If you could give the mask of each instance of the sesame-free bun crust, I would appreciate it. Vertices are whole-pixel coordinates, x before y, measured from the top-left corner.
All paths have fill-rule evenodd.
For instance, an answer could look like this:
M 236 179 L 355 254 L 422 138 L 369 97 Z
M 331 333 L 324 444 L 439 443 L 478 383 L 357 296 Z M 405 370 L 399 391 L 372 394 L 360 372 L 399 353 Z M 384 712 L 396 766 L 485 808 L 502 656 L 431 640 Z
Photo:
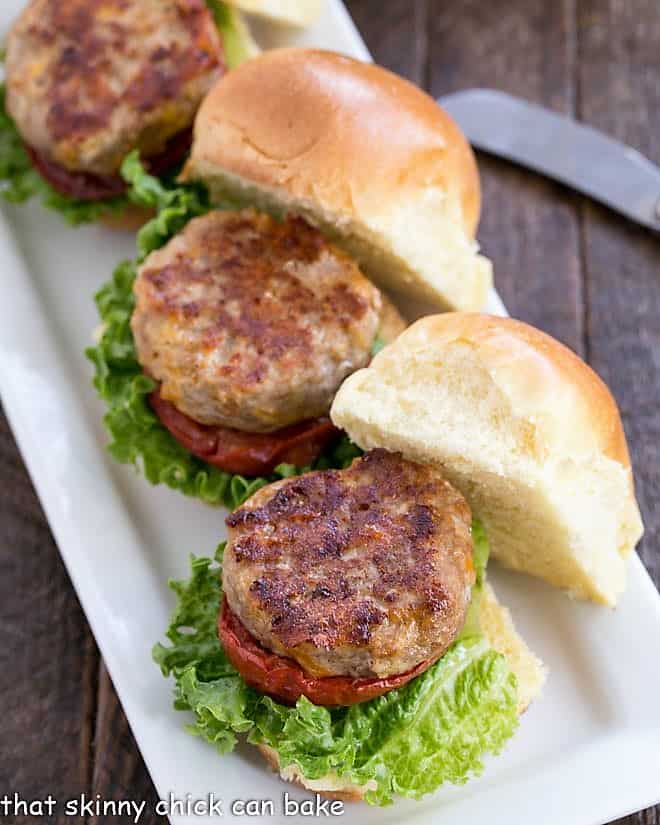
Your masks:
M 541 661 L 532 653 L 516 630 L 510 612 L 499 603 L 491 586 L 486 582 L 483 593 L 480 608 L 480 619 L 483 632 L 491 646 L 505 657 L 510 668 L 516 677 L 518 696 L 518 712 L 522 715 L 533 699 L 540 694 L 547 675 L 546 669 Z M 315 780 L 310 780 L 305 777 L 294 763 L 280 770 L 278 753 L 267 745 L 259 744 L 257 747 L 273 770 L 279 773 L 284 780 L 296 783 L 309 790 L 328 798 L 351 802 L 363 800 L 370 787 L 357 785 L 333 773 Z
M 279 774 L 282 779 L 293 783 L 329 799 L 350 802 L 357 802 L 363 800 L 368 788 L 351 782 L 333 773 L 314 780 L 307 779 L 295 764 L 290 765 L 285 768 L 280 768 L 279 756 L 276 750 L 265 744 L 258 744 L 257 748 L 264 757 L 272 770 Z
M 480 607 L 480 623 L 484 634 L 489 643 L 496 651 L 504 656 L 510 669 L 517 679 L 518 714 L 524 713 L 536 697 L 540 695 L 547 676 L 547 669 L 542 662 L 529 648 L 516 629 L 510 611 L 499 602 L 491 585 L 487 581 L 484 586 Z
M 410 83 L 384 69 L 329 52 L 303 49 L 271 50 L 235 69 L 214 86 L 197 114 L 193 147 L 182 177 L 202 181 L 209 187 L 214 203 L 229 199 L 271 211 L 303 215 L 346 249 L 379 287 L 433 303 L 438 308 L 482 309 L 491 280 L 490 262 L 478 254 L 474 237 L 480 210 L 479 180 L 474 157 L 460 130 L 430 97 Z
M 382 447 L 403 453 L 406 458 L 435 465 L 466 496 L 476 516 L 483 521 L 494 557 L 510 567 L 542 578 L 578 597 L 612 605 L 625 587 L 625 559 L 640 538 L 643 528 L 634 492 L 630 461 L 618 408 L 605 384 L 580 358 L 553 338 L 519 321 L 477 314 L 451 313 L 424 318 L 414 324 L 374 359 L 370 367 L 353 374 L 339 389 L 330 416 L 363 449 Z

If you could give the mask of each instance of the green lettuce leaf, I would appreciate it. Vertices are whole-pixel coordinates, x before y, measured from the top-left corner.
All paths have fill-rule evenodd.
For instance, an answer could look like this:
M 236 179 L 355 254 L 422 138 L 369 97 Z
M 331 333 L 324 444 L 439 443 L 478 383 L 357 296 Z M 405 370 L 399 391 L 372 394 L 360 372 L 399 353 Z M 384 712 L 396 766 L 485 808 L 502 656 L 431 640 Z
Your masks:
M 206 213 L 211 208 L 205 188 L 199 185 L 180 185 L 173 181 L 160 179 L 148 173 L 141 162 L 137 151 L 133 151 L 125 159 L 121 168 L 121 174 L 129 185 L 128 196 L 131 202 L 139 206 L 155 210 L 156 216 L 144 224 L 137 234 L 138 261 L 143 260 L 149 253 L 162 246 L 193 218 Z
M 21 139 L 11 118 L 5 108 L 5 86 L 0 84 L 0 190 L 7 201 L 14 203 L 22 203 L 33 197 L 39 197 L 46 208 L 59 212 L 69 224 L 76 225 L 94 221 L 105 215 L 121 213 L 129 203 L 128 197 L 123 196 L 95 202 L 86 202 L 61 195 L 34 169 L 25 150 Z
M 146 172 L 134 151 L 123 162 L 122 173 L 130 185 L 128 196 L 134 203 L 156 209 L 157 215 L 144 225 L 137 236 L 138 256 L 137 261 L 125 261 L 116 268 L 110 281 L 101 288 L 95 298 L 102 325 L 98 343 L 85 351 L 95 368 L 94 387 L 107 406 L 104 422 L 111 436 L 109 451 L 117 461 L 139 466 L 151 484 L 165 484 L 187 495 L 196 497 L 210 504 L 222 504 L 233 510 L 258 489 L 271 481 L 301 472 L 308 468 L 297 468 L 287 464 L 279 465 L 269 477 L 250 478 L 225 472 L 198 459 L 176 441 L 151 410 L 147 397 L 156 386 L 155 382 L 144 375 L 138 360 L 130 324 L 134 303 L 132 288 L 139 263 L 152 251 L 162 246 L 192 218 L 205 213 L 211 208 L 203 187 L 170 185 Z M 315 468 L 346 467 L 360 451 L 344 437 L 321 456 L 314 464 Z
M 378 333 L 373 341 L 371 349 L 371 354 L 373 358 L 385 347 L 386 343 L 382 337 Z
M 461 639 L 481 635 L 480 614 L 480 609 L 489 555 L 489 544 L 483 526 L 478 520 L 474 519 L 472 523 L 473 547 L 473 562 L 476 575 L 476 579 L 471 594 L 471 601 L 464 624 L 458 638 Z
M 516 681 L 503 656 L 494 651 L 478 631 L 462 635 L 437 663 L 405 686 L 376 699 L 352 707 L 330 709 L 317 706 L 302 697 L 293 708 L 284 706 L 248 687 L 225 656 L 216 633 L 217 612 L 221 599 L 221 544 L 215 559 L 192 558 L 192 576 L 188 582 L 170 582 L 179 600 L 167 634 L 170 645 L 156 644 L 152 655 L 164 674 L 175 677 L 175 708 L 192 711 L 195 720 L 186 729 L 212 743 L 221 754 L 232 749 L 241 733 L 252 743 L 264 743 L 277 751 L 282 766 L 295 764 L 308 779 L 316 779 L 332 773 L 369 788 L 366 799 L 370 804 L 387 804 L 397 795 L 418 799 L 446 782 L 461 783 L 482 771 L 484 755 L 498 753 L 517 727 Z M 488 550 L 484 535 L 476 529 L 479 546 L 474 555 L 478 576 L 475 591 L 482 589 Z
M 222 37 L 223 47 L 228 68 L 232 69 L 258 53 L 258 48 L 250 36 L 249 30 L 237 10 L 218 0 L 205 0 L 213 16 L 217 27 Z

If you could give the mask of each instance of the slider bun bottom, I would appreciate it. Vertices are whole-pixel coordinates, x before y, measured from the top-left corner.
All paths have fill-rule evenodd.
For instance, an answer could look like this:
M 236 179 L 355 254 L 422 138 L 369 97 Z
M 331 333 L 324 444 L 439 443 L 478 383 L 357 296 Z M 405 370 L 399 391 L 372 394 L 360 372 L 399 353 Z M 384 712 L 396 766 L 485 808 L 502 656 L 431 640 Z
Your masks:
M 540 660 L 532 653 L 516 630 L 509 611 L 499 603 L 491 586 L 486 582 L 481 605 L 481 620 L 483 632 L 492 647 L 505 657 L 511 670 L 516 675 L 518 690 L 518 713 L 524 712 L 535 697 L 539 695 L 546 677 L 546 671 Z M 327 798 L 351 802 L 362 800 L 369 789 L 367 786 L 360 786 L 334 774 L 312 780 L 305 778 L 295 764 L 280 770 L 278 753 L 267 745 L 260 744 L 257 747 L 273 770 L 280 773 L 281 778 Z
M 330 775 L 314 780 L 310 780 L 304 777 L 296 765 L 292 765 L 280 770 L 279 757 L 276 751 L 268 745 L 258 744 L 257 748 L 264 757 L 272 770 L 279 773 L 283 780 L 296 784 L 312 792 L 329 799 L 350 802 L 355 802 L 363 800 L 367 789 L 365 787 L 353 784 L 335 775 Z

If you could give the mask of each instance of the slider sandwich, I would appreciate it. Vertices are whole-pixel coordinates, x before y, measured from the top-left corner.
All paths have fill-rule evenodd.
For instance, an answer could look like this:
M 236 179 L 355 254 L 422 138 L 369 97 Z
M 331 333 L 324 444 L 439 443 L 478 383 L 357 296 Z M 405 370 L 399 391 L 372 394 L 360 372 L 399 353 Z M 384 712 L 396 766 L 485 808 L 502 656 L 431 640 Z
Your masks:
M 357 454 L 327 417 L 336 390 L 347 376 L 368 364 L 374 353 L 403 330 L 406 324 L 387 293 L 404 293 L 431 306 L 482 306 L 490 280 L 489 263 L 478 254 L 473 235 L 479 213 L 479 186 L 474 158 L 460 131 L 426 94 L 386 70 L 327 52 L 294 49 L 268 52 L 222 77 L 206 97 L 196 118 L 193 145 L 178 188 L 164 189 L 130 157 L 124 165 L 133 199 L 161 211 L 139 234 L 141 257 L 135 265 L 123 264 L 97 298 L 104 325 L 98 346 L 89 352 L 96 365 L 96 385 L 109 407 L 106 422 L 113 437 L 112 452 L 119 460 L 141 464 L 148 479 L 232 508 L 265 482 L 310 467 L 345 466 Z
M 387 434 L 390 447 L 412 460 L 428 459 L 466 498 L 487 532 L 494 558 L 507 567 L 534 575 L 578 598 L 613 606 L 625 587 L 625 563 L 643 533 L 627 445 L 618 407 L 607 386 L 576 354 L 545 333 L 519 321 L 477 314 L 450 313 L 421 320 L 412 326 L 366 370 L 359 371 L 344 383 L 333 407 L 332 418 L 365 451 L 380 444 L 380 434 Z
M 0 120 L 0 177 L 6 199 L 19 202 L 37 194 L 74 224 L 101 217 L 121 225 L 142 224 L 147 216 L 130 203 L 119 167 L 132 150 L 138 150 L 151 173 L 160 176 L 176 173 L 189 151 L 195 114 L 204 96 L 226 70 L 254 53 L 255 48 L 239 12 L 216 0 L 31 0 L 10 30 L 6 43 L 5 82 Z
M 332 405 L 331 418 L 366 452 L 347 468 L 311 472 L 263 487 L 226 518 L 227 536 L 215 559 L 194 558 L 191 581 L 173 583 L 179 600 L 167 634 L 171 644 L 154 647 L 154 660 L 176 680 L 176 707 L 193 713 L 192 732 L 212 742 L 221 753 L 233 749 L 239 734 L 255 745 L 283 778 L 325 795 L 386 805 L 397 795 L 418 799 L 446 782 L 461 783 L 482 770 L 486 754 L 498 754 L 515 731 L 519 716 L 539 693 L 546 675 L 541 663 L 525 644 L 484 578 L 489 548 L 506 565 L 543 578 L 579 597 L 612 604 L 624 584 L 624 560 L 642 533 L 621 419 L 610 392 L 590 368 L 557 341 L 522 322 L 476 314 L 449 313 L 420 319 L 342 384 Z

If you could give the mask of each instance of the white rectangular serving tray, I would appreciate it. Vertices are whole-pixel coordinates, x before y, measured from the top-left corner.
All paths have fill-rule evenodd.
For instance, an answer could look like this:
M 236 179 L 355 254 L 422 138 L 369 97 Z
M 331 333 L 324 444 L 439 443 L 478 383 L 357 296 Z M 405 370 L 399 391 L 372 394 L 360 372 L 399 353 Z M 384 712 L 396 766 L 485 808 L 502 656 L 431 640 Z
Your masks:
M 273 823 L 297 821 L 281 814 L 284 791 L 300 799 L 306 798 L 270 773 L 254 749 L 243 747 L 224 757 L 183 730 L 185 715 L 172 710 L 172 683 L 163 679 L 150 657 L 151 645 L 162 638 L 174 602 L 166 580 L 187 575 L 189 554 L 211 554 L 224 533 L 223 513 L 162 487 L 152 488 L 130 468 L 114 464 L 105 451 L 106 437 L 101 421 L 103 410 L 90 384 L 92 370 L 82 353 L 98 323 L 92 296 L 121 258 L 134 256 L 134 237 L 93 226 L 73 230 L 33 202 L 23 207 L 2 206 L 0 221 L 0 389 L 6 412 L 65 562 L 149 770 L 161 798 L 206 799 L 211 792 L 225 801 L 225 819 L 233 819 L 228 809 L 233 799 L 273 799 L 277 814 L 252 820 Z M 628 563 L 629 587 L 616 611 L 574 602 L 544 584 L 491 566 L 491 580 L 531 646 L 551 668 L 545 692 L 524 716 L 518 733 L 500 757 L 488 760 L 484 775 L 462 787 L 447 787 L 421 802 L 403 801 L 385 809 L 349 804 L 343 818 L 352 825 L 441 822 L 445 825 L 486 822 L 490 825 L 595 825 L 655 803 L 660 796 L 660 598 L 637 556 Z M 263 45 L 315 45 L 370 59 L 340 0 L 329 1 L 318 24 L 303 33 L 263 26 L 258 33 Z M 22 5 L 21 0 L 5 0 L 0 11 L 0 33 L 4 33 Z M 171 823 L 219 821 L 215 818 L 171 816 Z M 495 292 L 487 306 L 490 312 L 506 313 Z

